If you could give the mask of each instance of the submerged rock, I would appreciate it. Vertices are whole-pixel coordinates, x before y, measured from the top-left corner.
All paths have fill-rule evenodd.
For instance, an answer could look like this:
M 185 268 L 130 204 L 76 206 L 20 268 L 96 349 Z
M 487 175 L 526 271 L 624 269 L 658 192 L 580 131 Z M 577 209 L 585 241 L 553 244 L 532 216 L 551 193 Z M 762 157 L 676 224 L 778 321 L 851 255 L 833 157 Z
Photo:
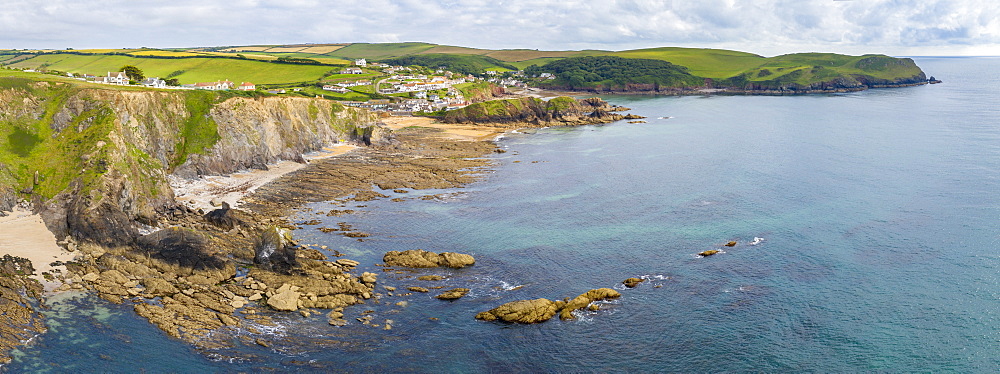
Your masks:
M 531 300 L 523 300 L 506 303 L 491 310 L 477 314 L 475 318 L 488 321 L 500 320 L 505 322 L 530 324 L 544 322 L 554 317 L 560 308 L 560 303 L 543 298 Z
M 384 255 L 383 260 L 387 266 L 393 266 L 419 268 L 443 267 L 458 268 L 474 265 L 476 261 L 472 255 L 449 252 L 437 253 L 421 250 L 408 250 L 406 251 L 392 251 L 388 252 Z
M 465 288 L 454 288 L 436 296 L 437 299 L 446 300 L 456 300 L 465 296 L 471 289 Z
M 624 285 L 629 288 L 633 288 L 637 286 L 646 280 L 640 278 L 636 278 L 632 277 L 634 278 L 629 278 L 624 281 L 623 282 Z
M 719 250 L 705 250 L 707 251 L 700 252 L 699 255 L 705 257 L 714 255 L 720 252 Z
M 564 320 L 574 319 L 576 318 L 572 314 L 573 311 L 587 307 L 595 301 L 599 301 L 621 297 L 621 293 L 609 288 L 602 288 L 598 289 L 594 289 L 578 296 L 566 304 L 560 311 L 560 318 Z
M 737 245 L 737 241 L 730 241 L 724 245 L 727 247 L 735 247 L 733 246 Z

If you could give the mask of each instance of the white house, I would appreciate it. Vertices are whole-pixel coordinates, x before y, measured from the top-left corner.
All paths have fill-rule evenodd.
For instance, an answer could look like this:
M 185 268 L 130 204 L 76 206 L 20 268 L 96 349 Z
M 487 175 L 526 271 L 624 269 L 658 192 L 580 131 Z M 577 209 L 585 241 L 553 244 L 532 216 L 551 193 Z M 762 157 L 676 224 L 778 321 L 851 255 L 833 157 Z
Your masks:
M 340 72 L 342 73 L 340 74 L 363 74 L 363 70 L 359 68 L 355 68 L 351 67 L 352 68 L 346 68 Z
M 360 59 L 356 59 L 354 63 L 357 66 L 366 67 L 367 63 L 366 59 L 362 58 Z
M 128 85 L 129 81 L 129 77 L 123 72 L 108 72 L 108 75 L 104 77 L 99 77 L 95 78 L 94 82 L 97 83 L 109 84 L 120 85 Z
M 234 88 L 235 84 L 231 81 L 225 80 L 226 81 L 208 82 L 200 82 L 195 84 L 195 89 L 210 90 L 229 90 Z
M 255 85 L 249 82 L 242 82 L 240 86 L 239 85 L 237 89 L 243 91 L 252 91 L 256 90 L 256 89 Z
M 147 78 L 140 82 L 141 85 L 154 88 L 166 88 L 167 86 L 165 81 L 156 77 Z
M 348 89 L 334 85 L 325 85 L 321 88 L 324 90 L 340 93 L 346 93 L 350 91 Z

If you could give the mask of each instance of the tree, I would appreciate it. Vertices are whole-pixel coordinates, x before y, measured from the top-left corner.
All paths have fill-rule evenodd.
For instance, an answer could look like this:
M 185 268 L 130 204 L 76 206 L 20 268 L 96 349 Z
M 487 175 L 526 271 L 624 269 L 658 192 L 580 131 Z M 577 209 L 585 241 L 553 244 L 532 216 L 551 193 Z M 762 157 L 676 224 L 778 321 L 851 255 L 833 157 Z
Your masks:
M 166 85 L 171 86 L 180 86 L 179 80 L 175 78 L 171 78 L 165 80 Z
M 143 74 L 142 70 L 132 65 L 125 65 L 118 70 L 127 74 L 130 80 L 130 84 L 134 84 L 145 79 L 144 72 Z

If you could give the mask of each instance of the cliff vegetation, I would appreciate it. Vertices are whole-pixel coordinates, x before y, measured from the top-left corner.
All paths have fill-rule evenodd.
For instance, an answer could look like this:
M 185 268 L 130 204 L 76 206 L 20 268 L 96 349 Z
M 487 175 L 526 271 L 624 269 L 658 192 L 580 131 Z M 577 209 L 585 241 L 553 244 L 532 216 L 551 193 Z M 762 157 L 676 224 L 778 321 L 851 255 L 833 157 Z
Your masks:
M 337 142 L 369 143 L 378 134 L 371 114 L 329 101 L 291 97 L 256 97 L 247 94 L 203 91 L 164 91 L 103 87 L 43 76 L 4 71 L 0 77 L 0 208 L 9 209 L 16 201 L 29 200 L 46 215 L 46 222 L 60 238 L 67 234 L 104 244 L 125 244 L 135 238 L 136 222 L 152 224 L 157 212 L 173 204 L 172 192 L 167 181 L 168 174 L 183 177 L 229 173 L 250 168 L 266 168 L 266 164 L 282 159 L 297 160 L 303 154 Z

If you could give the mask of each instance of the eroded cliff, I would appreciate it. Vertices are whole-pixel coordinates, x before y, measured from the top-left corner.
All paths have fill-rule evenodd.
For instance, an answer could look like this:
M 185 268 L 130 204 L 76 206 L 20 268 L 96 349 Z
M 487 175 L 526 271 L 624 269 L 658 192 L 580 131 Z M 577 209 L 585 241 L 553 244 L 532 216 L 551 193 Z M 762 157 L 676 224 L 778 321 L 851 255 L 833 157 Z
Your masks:
M 337 142 L 367 143 L 384 135 L 371 114 L 328 101 L 303 98 L 244 95 L 203 91 L 172 92 L 131 89 L 90 88 L 63 82 L 34 81 L 20 78 L 0 78 L 0 141 L 6 144 L 0 151 L 0 208 L 6 208 L 20 200 L 30 200 L 43 215 L 49 228 L 60 237 L 68 235 L 106 245 L 129 244 L 134 240 L 138 223 L 154 224 L 158 212 L 171 208 L 175 202 L 166 175 L 186 177 L 228 173 L 247 168 L 266 168 L 267 164 L 281 159 L 302 160 L 300 155 Z

